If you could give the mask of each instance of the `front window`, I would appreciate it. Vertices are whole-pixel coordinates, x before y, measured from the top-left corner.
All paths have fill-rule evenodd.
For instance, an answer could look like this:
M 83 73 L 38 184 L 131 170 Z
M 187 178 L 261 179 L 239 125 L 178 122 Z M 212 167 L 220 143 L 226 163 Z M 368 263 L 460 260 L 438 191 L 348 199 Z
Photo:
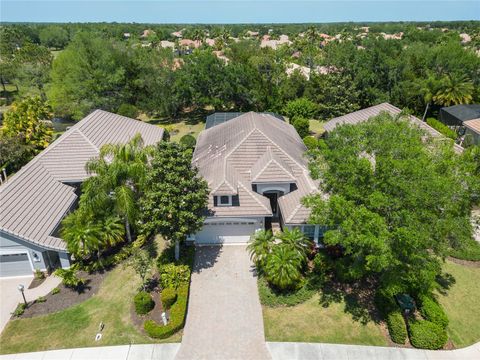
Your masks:
M 232 206 L 232 196 L 226 195 L 222 195 L 224 196 L 217 196 L 217 206 Z

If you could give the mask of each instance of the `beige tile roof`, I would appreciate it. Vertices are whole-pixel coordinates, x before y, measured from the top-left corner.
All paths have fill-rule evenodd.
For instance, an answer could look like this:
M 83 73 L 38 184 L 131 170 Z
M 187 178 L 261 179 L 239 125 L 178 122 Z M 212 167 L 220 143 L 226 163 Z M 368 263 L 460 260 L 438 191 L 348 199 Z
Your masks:
M 252 183 L 271 182 L 297 182 L 296 196 L 289 195 L 288 200 L 280 203 L 283 218 L 291 218 L 299 221 L 302 215 L 304 223 L 308 219 L 309 210 L 300 205 L 300 198 L 314 190 L 318 190 L 308 174 L 307 163 L 303 155 L 306 149 L 300 137 L 292 126 L 270 115 L 249 112 L 227 122 L 215 126 L 201 132 L 198 138 L 192 162 L 199 169 L 199 173 L 206 179 L 211 190 L 209 209 L 215 216 L 267 216 L 272 214 L 268 198 L 252 191 Z M 213 206 L 213 195 L 233 195 L 238 193 L 240 206 Z
M 480 134 L 480 118 L 476 119 L 474 119 L 466 121 L 463 122 L 463 126 L 464 125 L 468 128 L 477 133 Z
M 103 111 L 97 109 L 62 135 L 48 147 L 3 184 L 0 188 L 0 230 L 46 248 L 60 250 L 65 250 L 66 246 L 62 239 L 52 236 L 59 223 L 77 198 L 74 188 L 65 183 L 78 183 L 89 177 L 84 168 L 87 161 L 97 156 L 101 146 L 107 143 L 122 143 L 126 142 L 137 133 L 141 134 L 146 145 L 153 144 L 162 139 L 164 129 L 125 117 Z
M 387 112 L 393 115 L 397 115 L 401 113 L 402 110 L 388 103 L 383 103 L 378 105 L 377 105 L 335 118 L 324 124 L 325 131 L 330 132 L 338 125 L 343 124 L 357 124 L 366 121 L 370 118 L 378 115 L 383 112 Z M 444 137 L 441 133 L 424 122 L 414 116 L 410 115 L 407 117 L 411 122 L 433 137 Z M 458 154 L 464 150 L 459 144 L 454 144 L 454 149 Z

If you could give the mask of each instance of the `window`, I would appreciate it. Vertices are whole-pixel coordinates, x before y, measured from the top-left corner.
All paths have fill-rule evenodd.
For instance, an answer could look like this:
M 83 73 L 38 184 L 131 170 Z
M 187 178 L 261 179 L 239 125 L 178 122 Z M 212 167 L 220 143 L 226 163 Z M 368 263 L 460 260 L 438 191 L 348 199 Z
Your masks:
M 216 198 L 217 206 L 232 206 L 232 196 L 226 195 L 222 195 L 224 196 L 217 196 Z
M 314 239 L 315 231 L 315 225 L 304 225 L 303 228 L 303 232 L 308 239 L 312 240 Z

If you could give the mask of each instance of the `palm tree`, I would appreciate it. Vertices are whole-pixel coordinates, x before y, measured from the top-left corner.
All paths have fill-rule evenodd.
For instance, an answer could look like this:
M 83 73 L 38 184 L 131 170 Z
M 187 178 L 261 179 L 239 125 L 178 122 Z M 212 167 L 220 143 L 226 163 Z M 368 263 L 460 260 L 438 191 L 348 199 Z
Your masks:
M 440 85 L 440 81 L 436 77 L 431 74 L 430 73 L 426 79 L 420 79 L 416 81 L 413 85 L 414 87 L 414 91 L 421 95 L 422 98 L 425 105 L 425 109 L 424 114 L 421 121 L 425 121 L 428 111 L 433 101 L 433 99 L 438 90 Z
M 301 279 L 301 273 L 300 271 L 303 259 L 297 252 L 289 246 L 281 244 L 274 247 L 271 253 L 267 258 L 266 263 L 265 271 L 267 279 L 271 284 L 282 290 L 295 288 Z
M 253 260 L 256 265 L 258 270 L 262 269 L 264 267 L 267 257 L 270 253 L 272 249 L 274 242 L 274 238 L 271 230 L 260 230 L 254 234 L 251 238 L 247 247 L 248 252 L 249 251 L 251 259 Z
M 120 243 L 124 240 L 125 233 L 125 229 L 120 218 L 111 216 L 109 216 L 101 222 L 102 237 L 103 245 L 107 247 L 114 246 Z
M 441 81 L 440 89 L 436 93 L 432 99 L 439 105 L 446 106 L 461 104 L 468 104 L 472 102 L 474 90 L 474 86 L 473 82 L 463 75 L 452 74 L 444 77 Z
M 292 230 L 285 228 L 283 232 L 278 236 L 284 246 L 288 247 L 297 252 L 302 261 L 305 264 L 310 242 L 301 231 L 297 227 Z
M 102 231 L 101 227 L 94 223 L 86 212 L 78 210 L 66 216 L 62 223 L 61 237 L 66 241 L 68 251 L 77 257 L 86 258 L 99 251 L 101 244 Z

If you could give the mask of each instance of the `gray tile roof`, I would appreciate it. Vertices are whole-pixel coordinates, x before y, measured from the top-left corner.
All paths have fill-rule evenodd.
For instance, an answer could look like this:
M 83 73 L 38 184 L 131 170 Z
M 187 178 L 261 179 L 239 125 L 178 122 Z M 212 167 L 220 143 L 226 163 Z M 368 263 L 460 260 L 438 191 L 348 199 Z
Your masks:
M 337 125 L 346 124 L 357 124 L 366 121 L 370 118 L 378 115 L 383 112 L 387 112 L 393 115 L 397 115 L 401 113 L 402 110 L 388 103 L 384 103 L 377 105 L 335 118 L 324 124 L 324 128 L 326 132 L 332 131 Z M 417 126 L 433 137 L 444 137 L 441 133 L 424 122 L 414 116 L 410 115 L 406 118 L 413 124 Z M 454 149 L 458 154 L 464 150 L 459 144 L 454 144 Z
M 126 142 L 137 133 L 141 134 L 146 145 L 151 145 L 162 139 L 163 129 L 146 123 L 100 110 L 96 110 L 71 128 L 3 184 L 0 188 L 0 230 L 46 248 L 65 251 L 66 245 L 63 240 L 52 235 L 60 222 L 77 198 L 74 188 L 65 183 L 78 183 L 89 177 L 85 170 L 85 163 L 98 155 L 100 147 L 107 143 L 122 143 Z
M 271 182 L 295 182 L 298 189 L 283 197 L 286 201 L 279 201 L 281 211 L 284 218 L 305 223 L 310 211 L 301 205 L 300 200 L 303 196 L 317 190 L 317 187 L 309 176 L 306 159 L 304 158 L 305 146 L 293 126 L 268 114 L 249 112 L 222 124 L 217 125 L 201 132 L 198 138 L 192 162 L 199 169 L 199 173 L 207 180 L 211 191 L 209 210 L 216 216 L 267 216 L 272 214 L 269 199 L 257 193 L 252 190 L 252 183 Z M 213 206 L 213 195 L 238 195 L 240 206 Z

